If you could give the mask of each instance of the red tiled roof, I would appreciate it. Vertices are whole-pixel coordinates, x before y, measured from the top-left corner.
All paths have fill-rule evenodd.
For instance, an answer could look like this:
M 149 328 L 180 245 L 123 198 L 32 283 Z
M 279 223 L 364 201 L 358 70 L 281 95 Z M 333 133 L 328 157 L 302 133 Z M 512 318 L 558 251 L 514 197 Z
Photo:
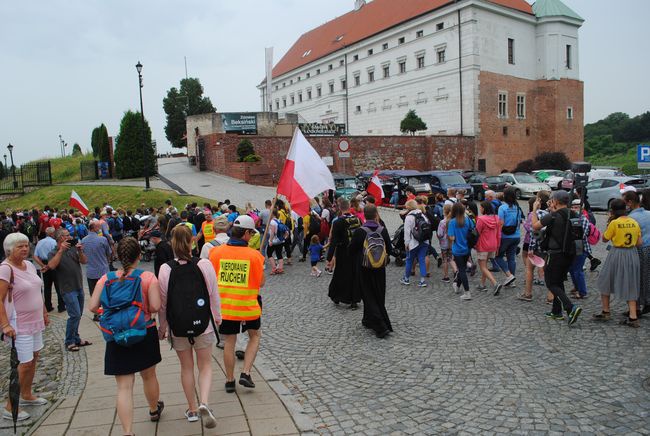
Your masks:
M 273 69 L 273 77 L 279 76 L 352 44 L 369 37 L 389 28 L 444 6 L 454 3 L 454 0 L 374 0 L 363 6 L 359 11 L 352 11 L 322 25 L 302 35 L 277 64 Z M 524 0 L 487 0 L 492 3 L 533 15 L 532 7 Z M 308 56 L 302 56 L 308 52 Z

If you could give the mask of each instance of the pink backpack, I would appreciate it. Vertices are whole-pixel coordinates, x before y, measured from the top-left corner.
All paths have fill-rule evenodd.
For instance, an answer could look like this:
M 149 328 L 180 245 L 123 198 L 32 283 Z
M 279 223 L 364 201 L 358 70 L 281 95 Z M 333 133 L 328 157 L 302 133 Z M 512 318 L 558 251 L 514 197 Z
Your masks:
M 587 239 L 588 243 L 591 245 L 595 245 L 600 241 L 601 237 L 601 233 L 599 229 L 593 224 L 589 222 L 589 235 Z

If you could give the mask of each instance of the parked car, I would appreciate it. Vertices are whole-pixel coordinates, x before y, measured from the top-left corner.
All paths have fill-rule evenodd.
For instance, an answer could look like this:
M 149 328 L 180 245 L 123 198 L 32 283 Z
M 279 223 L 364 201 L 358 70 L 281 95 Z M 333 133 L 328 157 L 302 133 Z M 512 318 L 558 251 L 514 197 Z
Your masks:
M 573 173 L 570 171 L 565 171 L 559 173 L 555 175 L 550 176 L 543 182 L 550 186 L 552 190 L 562 189 L 566 189 L 570 190 L 573 186 Z
M 335 184 L 336 189 L 335 194 L 336 198 L 342 197 L 348 199 L 356 192 L 360 190 L 359 182 L 355 176 L 337 173 L 332 174 Z
M 616 176 L 593 180 L 586 184 L 588 200 L 592 209 L 597 209 L 608 210 L 613 199 L 621 198 L 621 189 L 626 186 L 633 186 L 638 189 L 643 189 L 646 184 L 645 180 L 638 178 Z
M 472 186 L 464 180 L 460 173 L 451 171 L 431 171 L 426 173 L 431 177 L 430 184 L 433 193 L 439 192 L 445 194 L 447 193 L 448 188 L 454 187 L 452 188 L 464 189 L 466 192 L 466 198 L 470 199 L 474 199 L 474 192 Z
M 476 173 L 470 177 L 467 181 L 472 187 L 474 196 L 478 201 L 482 201 L 485 197 L 485 191 L 490 190 L 497 192 L 502 192 L 506 188 L 507 184 L 503 177 L 499 176 L 487 176 L 481 173 Z
M 556 176 L 564 171 L 558 170 L 544 169 L 546 170 L 536 170 L 531 173 L 538 181 L 543 182 L 547 182 L 547 179 L 552 176 Z
M 540 182 L 533 176 L 527 173 L 503 173 L 499 175 L 511 186 L 515 188 L 515 192 L 518 199 L 523 198 L 529 198 L 537 195 L 538 191 L 552 191 L 548 184 Z
M 614 168 L 594 168 L 588 173 L 589 181 L 598 179 L 602 179 L 616 177 L 623 177 L 627 176 L 619 170 Z

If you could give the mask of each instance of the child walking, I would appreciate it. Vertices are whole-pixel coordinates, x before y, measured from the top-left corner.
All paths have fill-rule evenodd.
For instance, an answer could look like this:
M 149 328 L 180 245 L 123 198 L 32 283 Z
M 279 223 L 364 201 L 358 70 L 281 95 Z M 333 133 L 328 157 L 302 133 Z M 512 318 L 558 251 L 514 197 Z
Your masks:
M 614 292 L 619 299 L 627 301 L 629 308 L 629 316 L 621 324 L 636 328 L 640 327 L 636 306 L 639 295 L 640 271 L 640 264 L 636 247 L 642 245 L 641 231 L 638 223 L 633 219 L 626 216 L 626 203 L 621 199 L 611 200 L 609 224 L 602 238 L 604 243 L 611 241 L 613 246 L 608 254 L 603 268 L 598 278 L 598 287 L 601 294 L 602 312 L 593 316 L 594 321 L 609 321 L 611 317 L 610 310 L 610 294 Z
M 452 258 L 451 247 L 448 238 L 447 229 L 450 218 L 452 206 L 450 203 L 443 206 L 443 214 L 444 218 L 440 223 L 436 233 L 438 238 L 441 252 L 443 275 L 442 282 L 449 283 L 451 282 L 448 273 L 450 263 L 455 274 L 457 270 Z
M 322 253 L 324 246 L 320 244 L 320 240 L 318 235 L 313 235 L 310 241 L 309 251 L 310 255 L 311 267 L 311 276 L 318 277 L 322 276 L 322 270 L 318 269 L 317 265 L 321 258 Z

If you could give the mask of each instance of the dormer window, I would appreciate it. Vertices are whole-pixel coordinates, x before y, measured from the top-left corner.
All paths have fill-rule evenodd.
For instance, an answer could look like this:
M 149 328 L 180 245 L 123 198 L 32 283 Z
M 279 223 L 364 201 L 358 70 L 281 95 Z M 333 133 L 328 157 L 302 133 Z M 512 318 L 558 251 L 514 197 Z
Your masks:
M 343 35 L 340 35 L 336 37 L 334 42 L 339 42 L 343 39 Z
M 311 49 L 306 51 L 305 51 L 302 56 L 304 58 L 310 55 L 312 50 Z

